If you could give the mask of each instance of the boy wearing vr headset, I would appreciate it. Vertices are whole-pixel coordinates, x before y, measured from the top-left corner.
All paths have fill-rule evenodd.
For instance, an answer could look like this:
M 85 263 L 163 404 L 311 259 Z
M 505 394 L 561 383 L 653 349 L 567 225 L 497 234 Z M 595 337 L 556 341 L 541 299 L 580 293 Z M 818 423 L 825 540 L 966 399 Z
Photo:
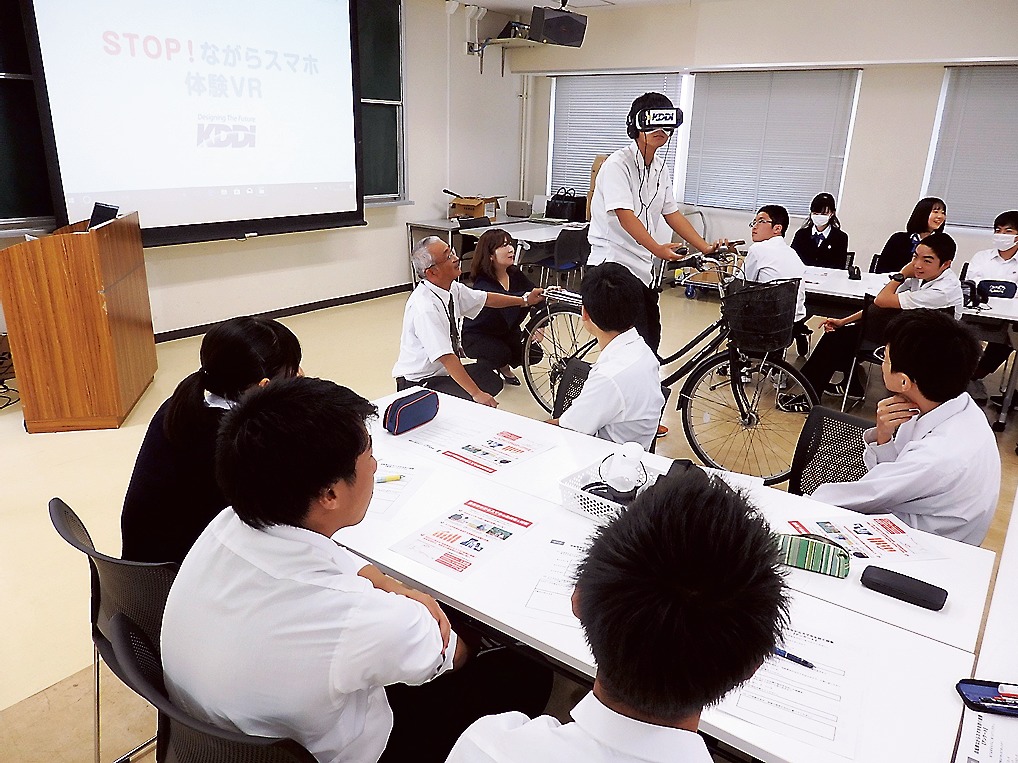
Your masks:
M 992 244 L 991 248 L 975 253 L 969 263 L 965 278 L 978 284 L 984 281 L 992 281 L 1018 283 L 1018 260 L 1015 256 L 1018 252 L 1018 209 L 1000 213 L 994 221 Z M 990 342 L 986 347 L 978 364 L 973 378 L 980 380 L 996 370 L 1005 362 L 1012 350 L 1009 344 Z M 1002 396 L 995 396 L 997 404 L 1002 404 Z
M 681 259 L 674 251 L 681 245 L 657 242 L 661 219 L 683 239 L 702 253 L 713 253 L 719 246 L 707 243 L 680 212 L 673 196 L 672 181 L 665 159 L 659 152 L 667 143 L 672 133 L 682 122 L 682 112 L 665 96 L 659 93 L 646 93 L 633 102 L 627 118 L 627 133 L 634 143 L 613 153 L 602 165 L 597 176 L 591 206 L 591 221 L 588 236 L 592 248 L 587 264 L 596 265 L 606 262 L 616 262 L 625 266 L 643 283 L 645 308 L 636 325 L 637 330 L 655 354 L 660 346 L 661 326 L 657 291 L 650 288 L 654 258 L 669 260 Z

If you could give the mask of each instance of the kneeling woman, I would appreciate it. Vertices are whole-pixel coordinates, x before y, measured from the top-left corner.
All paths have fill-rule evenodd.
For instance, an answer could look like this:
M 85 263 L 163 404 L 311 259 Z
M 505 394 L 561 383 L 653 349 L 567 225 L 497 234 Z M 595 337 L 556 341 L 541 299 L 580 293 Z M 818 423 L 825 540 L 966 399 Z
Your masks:
M 499 372 L 507 384 L 516 385 L 521 383 L 512 370 L 522 365 L 522 349 L 523 339 L 521 326 L 530 310 L 521 307 L 496 309 L 485 307 L 475 319 L 464 320 L 462 335 L 464 352 L 470 357 L 488 364 Z M 471 274 L 474 289 L 502 294 L 523 295 L 536 287 L 533 283 L 514 263 L 515 252 L 510 235 L 502 229 L 493 229 L 482 234 L 472 259 Z
M 292 331 L 274 320 L 248 316 L 233 318 L 217 325 L 204 336 L 200 351 L 201 368 L 181 381 L 171 397 L 160 406 L 149 425 L 134 468 L 125 499 L 122 517 L 123 558 L 134 561 L 179 563 L 209 522 L 227 505 L 215 479 L 215 456 L 216 438 L 221 419 L 249 388 L 269 383 L 272 379 L 297 376 L 300 372 L 301 347 Z

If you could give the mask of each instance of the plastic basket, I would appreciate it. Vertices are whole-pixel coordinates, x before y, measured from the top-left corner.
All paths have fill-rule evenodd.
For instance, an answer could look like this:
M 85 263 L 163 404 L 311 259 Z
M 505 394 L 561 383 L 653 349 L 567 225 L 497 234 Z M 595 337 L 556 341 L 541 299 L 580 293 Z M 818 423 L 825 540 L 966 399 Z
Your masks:
M 745 281 L 734 281 L 727 286 L 722 301 L 722 310 L 731 331 L 731 337 L 737 347 L 744 352 L 759 353 L 782 351 L 792 343 L 799 279 L 790 279 L 761 283 Z
M 625 508 L 618 503 L 584 491 L 583 486 L 600 480 L 599 470 L 600 461 L 560 480 L 560 487 L 563 507 L 569 510 L 587 517 L 602 525 L 607 524 Z M 644 486 L 639 489 L 638 494 L 653 484 L 664 472 L 643 464 L 648 478 Z

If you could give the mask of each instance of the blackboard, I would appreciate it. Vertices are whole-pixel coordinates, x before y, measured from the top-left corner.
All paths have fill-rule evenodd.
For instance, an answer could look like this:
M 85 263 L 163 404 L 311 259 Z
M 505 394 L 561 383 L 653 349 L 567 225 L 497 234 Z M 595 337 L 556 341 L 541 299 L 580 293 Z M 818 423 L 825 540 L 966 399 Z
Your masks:
M 30 67 L 21 6 L 18 0 L 0 0 L 0 222 L 13 218 L 53 216 L 52 200 L 33 81 L 29 77 Z M 401 0 L 357 0 L 358 55 L 360 64 L 362 100 L 396 102 L 363 104 L 361 116 L 363 190 L 366 196 L 396 196 L 400 193 L 401 117 L 402 86 L 401 77 Z

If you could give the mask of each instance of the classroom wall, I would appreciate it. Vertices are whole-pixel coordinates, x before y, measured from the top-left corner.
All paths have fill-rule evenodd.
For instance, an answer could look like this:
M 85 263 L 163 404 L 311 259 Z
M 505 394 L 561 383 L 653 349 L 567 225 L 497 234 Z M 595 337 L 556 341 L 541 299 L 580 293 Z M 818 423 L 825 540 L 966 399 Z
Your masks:
M 510 60 L 513 71 L 532 75 L 531 112 L 540 113 L 539 97 L 550 103 L 549 73 L 670 70 L 678 71 L 828 67 L 862 68 L 858 105 L 839 204 L 839 215 L 863 266 L 891 232 L 903 229 L 920 191 L 947 63 L 1015 63 L 1014 22 L 1018 15 L 1016 0 L 990 0 L 978 3 L 938 0 L 918 4 L 904 0 L 863 0 L 853 3 L 816 3 L 809 0 L 773 0 L 765 4 L 749 0 L 715 0 L 682 6 L 665 5 L 583 10 L 588 17 L 587 36 L 581 49 L 547 46 L 514 50 Z M 527 194 L 544 193 L 547 169 L 547 124 L 542 135 L 535 124 L 528 151 Z M 706 209 L 711 237 L 748 238 L 746 212 Z M 948 227 L 959 242 L 959 264 L 988 245 L 986 231 Z M 752 114 L 733 114 L 732 119 L 751 119 Z
M 447 17 L 443 3 L 432 0 L 405 0 L 405 104 L 408 187 L 413 205 L 367 209 L 367 227 L 282 235 L 244 241 L 227 241 L 146 249 L 146 259 L 155 331 L 162 332 L 199 325 L 241 314 L 274 310 L 406 284 L 410 281 L 405 221 L 444 217 L 447 197 L 440 190 L 447 187 L 463 193 L 505 194 L 516 199 L 519 191 L 520 77 L 509 73 L 501 77 L 497 51 L 486 56 L 484 75 L 479 73 L 477 56 L 466 56 L 467 23 L 464 9 Z M 481 20 L 481 36 L 496 34 L 508 18 L 491 12 Z

